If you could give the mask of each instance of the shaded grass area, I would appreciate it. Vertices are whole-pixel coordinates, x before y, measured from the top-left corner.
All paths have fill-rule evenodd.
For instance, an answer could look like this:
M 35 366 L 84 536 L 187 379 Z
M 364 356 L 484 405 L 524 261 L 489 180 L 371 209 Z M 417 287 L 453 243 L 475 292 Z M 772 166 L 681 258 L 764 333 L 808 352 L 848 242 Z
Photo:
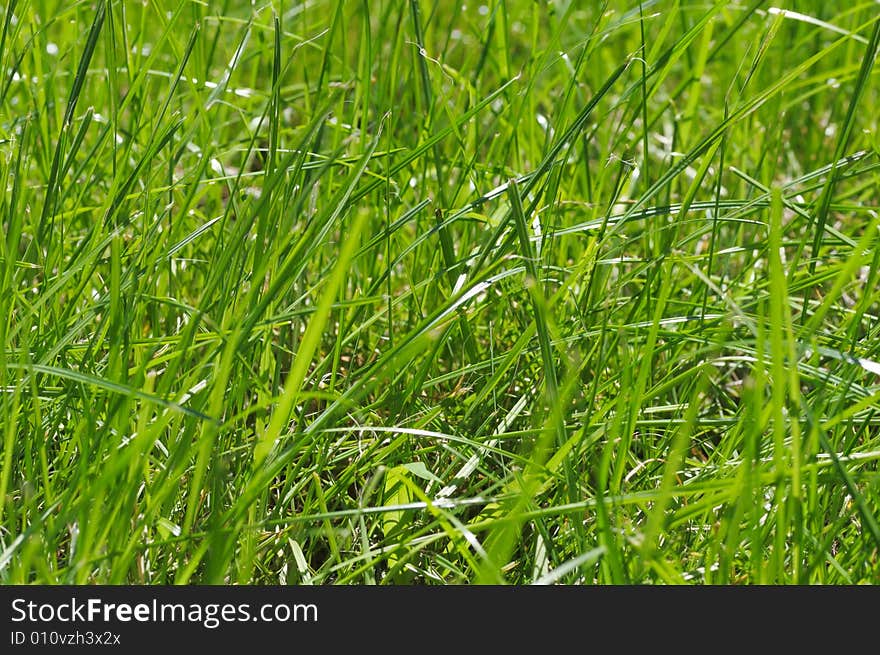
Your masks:
M 475 4 L 410 0 L 270 2 L 61 2 L 13 0 L 0 10 L 0 427 L 0 581 L 7 583 L 855 583 L 879 580 L 880 268 L 877 51 L 880 28 L 876 3 L 797 2 L 787 11 L 766 2 L 486 0 Z

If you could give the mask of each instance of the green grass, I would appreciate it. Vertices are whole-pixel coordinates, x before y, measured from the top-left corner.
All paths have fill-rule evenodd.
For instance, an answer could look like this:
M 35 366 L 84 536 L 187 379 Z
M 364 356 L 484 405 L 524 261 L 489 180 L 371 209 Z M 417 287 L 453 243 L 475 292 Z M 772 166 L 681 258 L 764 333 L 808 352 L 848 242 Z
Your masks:
M 761 0 L 547 1 L 164 2 L 9 0 L 0 11 L 0 583 L 693 583 L 872 583 L 880 581 L 880 104 L 878 3 L 792 2 L 788 14 Z

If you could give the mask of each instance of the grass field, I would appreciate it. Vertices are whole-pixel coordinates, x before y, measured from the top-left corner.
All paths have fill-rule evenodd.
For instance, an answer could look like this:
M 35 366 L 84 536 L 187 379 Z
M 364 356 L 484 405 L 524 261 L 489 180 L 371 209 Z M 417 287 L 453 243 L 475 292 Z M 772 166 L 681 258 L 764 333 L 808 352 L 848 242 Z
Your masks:
M 0 583 L 267 583 L 271 584 L 642 583 L 880 583 L 880 86 L 875 62 L 880 44 L 880 4 L 802 0 L 778 8 L 766 1 L 371 0 L 283 2 L 6 0 L 0 20 Z

